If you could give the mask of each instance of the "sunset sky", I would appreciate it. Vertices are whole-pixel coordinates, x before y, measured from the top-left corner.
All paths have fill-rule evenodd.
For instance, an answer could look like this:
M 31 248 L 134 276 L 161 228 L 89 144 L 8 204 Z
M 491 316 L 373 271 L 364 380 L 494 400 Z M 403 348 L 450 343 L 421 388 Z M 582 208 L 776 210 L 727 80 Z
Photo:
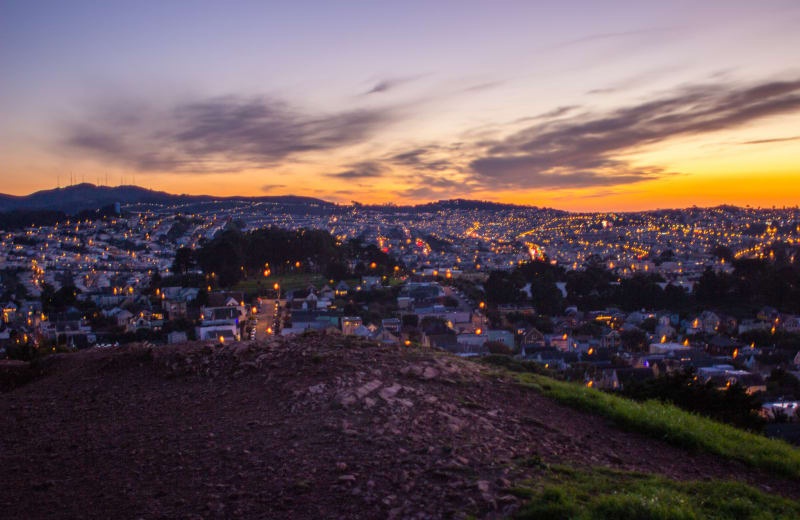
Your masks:
M 307 195 L 338 202 L 417 202 L 460 197 L 579 210 L 628 210 L 728 203 L 753 206 L 798 205 L 800 193 L 800 1 L 638 1 L 312 1 L 272 2 L 134 1 L 0 1 L 0 192 L 20 195 L 73 182 L 132 184 L 175 193 L 227 195 Z

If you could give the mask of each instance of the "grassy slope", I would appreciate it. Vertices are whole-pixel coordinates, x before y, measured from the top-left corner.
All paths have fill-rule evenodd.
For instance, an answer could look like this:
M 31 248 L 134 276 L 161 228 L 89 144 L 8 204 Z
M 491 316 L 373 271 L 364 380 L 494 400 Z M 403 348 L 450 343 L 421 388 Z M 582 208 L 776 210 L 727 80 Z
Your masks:
M 649 519 L 718 519 L 722 520 L 761 519 L 789 519 L 800 518 L 800 503 L 760 492 L 749 486 L 734 482 L 706 481 L 677 482 L 658 476 L 599 468 L 580 470 L 564 466 L 544 467 L 540 477 L 514 490 L 516 494 L 530 500 L 515 516 L 521 519 L 579 519 L 583 520 L 594 519 L 636 520 Z
M 515 490 L 516 494 L 529 500 L 515 517 L 526 519 L 574 519 L 583 520 L 606 519 L 721 519 L 800 519 L 800 502 L 765 493 L 743 483 L 714 480 L 706 481 L 677 482 L 660 476 L 622 471 L 599 467 L 579 469 L 564 465 L 550 466 L 535 460 L 527 464 L 540 467 L 541 471 L 532 479 Z M 556 380 L 540 374 L 522 371 L 523 367 L 502 360 L 496 363 L 512 370 L 510 374 L 522 384 L 566 405 L 612 419 L 620 427 L 645 434 L 685 448 L 703 450 L 724 457 L 741 461 L 753 467 L 775 472 L 800 481 L 800 450 L 788 444 L 744 431 L 682 410 L 674 406 L 657 401 L 637 402 L 576 384 Z
M 786 443 L 744 431 L 680 409 L 672 405 L 657 401 L 637 402 L 576 384 L 556 380 L 542 375 L 530 373 L 514 373 L 519 381 L 564 404 L 610 418 L 623 428 L 640 432 L 676 445 L 691 449 L 700 449 L 724 457 L 741 461 L 753 467 L 775 472 L 793 478 L 800 479 L 800 450 Z

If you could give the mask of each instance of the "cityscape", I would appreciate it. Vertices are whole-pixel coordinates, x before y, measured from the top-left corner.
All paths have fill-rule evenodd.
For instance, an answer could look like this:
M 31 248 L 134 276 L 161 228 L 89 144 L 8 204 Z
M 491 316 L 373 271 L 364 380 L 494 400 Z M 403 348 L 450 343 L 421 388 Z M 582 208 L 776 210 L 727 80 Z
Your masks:
M 0 2 L 0 103 L 0 481 L 0 511 L 17 518 L 298 518 L 480 519 L 799 518 L 800 504 L 800 72 L 789 49 L 800 48 L 800 8 L 793 1 L 636 4 L 625 2 L 418 2 L 176 3 L 30 3 Z
M 771 419 L 778 410 L 794 412 L 800 404 L 800 395 L 765 392 L 774 370 L 798 377 L 800 320 L 797 286 L 800 210 L 723 207 L 627 213 L 582 213 L 458 200 L 406 207 L 214 200 L 173 205 L 119 203 L 43 225 L 2 230 L 3 350 L 9 357 L 29 356 L 40 350 L 69 351 L 143 341 L 159 344 L 204 340 L 218 343 L 329 330 L 391 344 L 439 348 L 461 356 L 485 355 L 496 349 L 549 366 L 580 370 L 586 384 L 620 386 L 619 376 L 652 377 L 690 368 L 723 387 L 741 382 L 749 393 L 765 396 L 760 414 Z M 336 247 L 352 246 L 337 265 L 322 262 L 313 247 L 281 262 L 255 260 L 225 235 L 278 234 L 289 242 L 312 230 L 322 231 Z M 754 289 L 742 296 L 733 285 L 723 290 L 722 301 L 707 292 L 748 265 L 780 267 L 782 290 L 769 297 Z M 583 287 L 585 273 L 607 276 L 597 287 Z M 630 297 L 624 289 L 636 281 L 639 293 Z

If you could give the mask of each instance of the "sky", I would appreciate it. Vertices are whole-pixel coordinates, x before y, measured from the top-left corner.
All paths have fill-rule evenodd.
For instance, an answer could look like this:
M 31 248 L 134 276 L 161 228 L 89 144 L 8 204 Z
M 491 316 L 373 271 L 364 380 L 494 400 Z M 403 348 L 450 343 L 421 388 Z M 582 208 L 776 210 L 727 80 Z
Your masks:
M 470 198 L 582 211 L 619 211 L 713 205 L 796 206 L 800 201 L 800 4 L 797 0 L 621 1 L 472 1 L 468 0 L 340 1 L 88 1 L 0 0 L 0 192 L 19 195 L 80 182 L 108 185 L 132 184 L 173 193 L 228 195 L 305 195 L 343 203 L 412 203 L 454 198 Z

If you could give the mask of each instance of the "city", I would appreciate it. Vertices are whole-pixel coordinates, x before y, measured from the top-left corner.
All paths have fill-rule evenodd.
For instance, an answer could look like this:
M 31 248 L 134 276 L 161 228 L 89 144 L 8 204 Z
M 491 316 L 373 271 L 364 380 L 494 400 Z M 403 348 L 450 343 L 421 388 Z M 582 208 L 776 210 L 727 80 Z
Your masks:
M 524 520 L 784 520 L 800 518 L 800 69 L 800 4 L 797 0 L 607 1 L 478 0 L 114 1 L 0 0 L 0 463 L 0 517 L 29 519 Z
M 643 380 L 690 370 L 722 390 L 736 384 L 759 398 L 763 418 L 796 420 L 800 398 L 796 385 L 767 385 L 779 375 L 790 380 L 800 374 L 800 310 L 797 306 L 797 256 L 800 238 L 799 208 L 773 209 L 723 207 L 629 213 L 574 214 L 555 210 L 455 200 L 415 207 L 349 205 L 291 206 L 245 201 L 184 205 L 115 205 L 99 218 L 71 218 L 48 225 L 4 229 L 0 264 L 3 310 L 2 349 L 7 357 L 29 359 L 38 351 L 71 351 L 145 341 L 158 345 L 192 340 L 230 342 L 331 330 L 380 342 L 442 349 L 464 357 L 504 352 L 558 371 L 593 387 L 616 390 Z M 337 266 L 308 256 L 255 264 L 230 244 L 220 243 L 221 265 L 198 258 L 227 232 L 243 233 L 274 230 L 304 234 L 308 230 L 324 230 L 338 246 L 352 246 Z M 704 296 L 710 276 L 730 276 L 747 261 L 783 266 L 788 292 L 777 299 L 730 301 L 732 290 L 723 302 Z M 597 272 L 609 278 L 597 287 L 582 287 L 582 274 Z M 636 297 L 625 291 L 637 280 Z M 618 297 L 599 294 L 618 289 Z

